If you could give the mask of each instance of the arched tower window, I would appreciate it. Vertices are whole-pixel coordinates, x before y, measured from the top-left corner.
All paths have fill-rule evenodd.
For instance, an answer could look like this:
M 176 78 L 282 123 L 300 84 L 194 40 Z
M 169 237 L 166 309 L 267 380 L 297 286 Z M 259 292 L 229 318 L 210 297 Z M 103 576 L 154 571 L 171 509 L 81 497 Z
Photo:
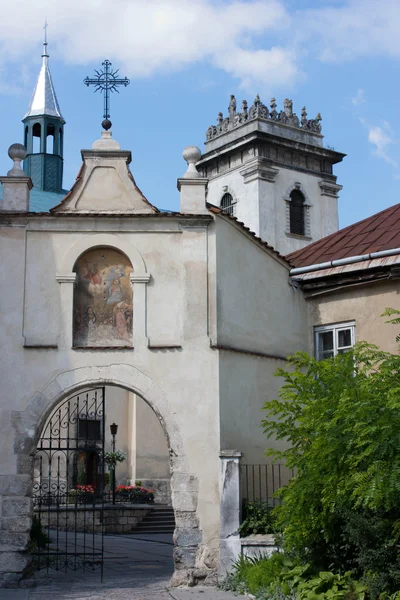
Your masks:
M 29 129 L 27 125 L 25 128 L 24 143 L 24 144 L 27 149 L 28 139 L 28 133 Z
M 41 151 L 41 125 L 40 123 L 36 123 L 33 125 L 32 132 L 33 153 L 40 153 Z
M 130 274 L 134 271 L 128 258 L 117 249 L 100 247 L 87 251 L 79 257 L 74 267 L 74 271 L 77 275 L 74 291 L 73 338 L 75 347 L 132 347 L 133 305 L 133 292 L 130 280 Z
M 48 126 L 47 124 L 46 143 L 46 152 L 49 154 L 53 154 L 55 150 L 55 129 L 54 125 L 50 124 Z
M 290 233 L 305 236 L 305 198 L 302 192 L 298 189 L 294 189 L 290 194 L 290 205 L 289 209 L 290 213 Z
M 220 202 L 220 206 L 223 211 L 224 212 L 230 215 L 234 215 L 234 207 L 236 203 L 230 193 L 225 193 L 222 197 Z

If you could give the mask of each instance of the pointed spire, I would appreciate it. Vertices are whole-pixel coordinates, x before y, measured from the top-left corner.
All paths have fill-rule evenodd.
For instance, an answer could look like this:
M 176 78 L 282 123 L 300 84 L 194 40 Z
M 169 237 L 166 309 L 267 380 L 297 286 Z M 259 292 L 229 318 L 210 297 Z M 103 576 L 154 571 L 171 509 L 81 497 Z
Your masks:
M 65 122 L 61 113 L 51 76 L 48 63 L 49 55 L 47 49 L 47 20 L 44 27 L 45 32 L 43 46 L 42 61 L 42 65 L 30 103 L 27 111 L 23 118 L 42 115 L 57 117 L 61 119 Z

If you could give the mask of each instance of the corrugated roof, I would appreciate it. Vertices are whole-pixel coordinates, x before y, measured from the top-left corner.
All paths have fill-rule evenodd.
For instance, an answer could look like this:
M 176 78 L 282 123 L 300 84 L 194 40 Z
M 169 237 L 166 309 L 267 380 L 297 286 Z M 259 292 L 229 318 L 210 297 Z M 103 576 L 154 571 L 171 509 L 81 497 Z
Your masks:
M 59 204 L 68 192 L 66 190 L 62 193 L 59 193 L 44 191 L 34 187 L 30 192 L 30 212 L 39 213 L 44 213 L 49 212 L 50 209 Z M 3 188 L 4 187 L 0 186 L 0 200 L 3 196 Z
M 321 263 L 400 247 L 400 204 L 397 204 L 338 231 L 311 244 L 300 250 L 290 253 L 285 257 L 291 265 L 298 268 Z

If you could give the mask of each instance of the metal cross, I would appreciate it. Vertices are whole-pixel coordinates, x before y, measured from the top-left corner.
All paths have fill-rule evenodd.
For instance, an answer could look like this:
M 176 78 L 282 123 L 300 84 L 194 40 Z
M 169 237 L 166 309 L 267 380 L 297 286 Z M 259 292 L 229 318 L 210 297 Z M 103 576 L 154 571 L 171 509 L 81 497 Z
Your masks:
M 102 64 L 103 70 L 99 71 L 95 69 L 96 77 L 92 78 L 86 77 L 84 80 L 84 84 L 88 86 L 92 85 L 96 86 L 94 92 L 101 91 L 104 95 L 104 117 L 103 126 L 107 131 L 111 126 L 111 122 L 109 121 L 110 115 L 110 92 L 115 92 L 119 93 L 117 87 L 122 85 L 126 87 L 131 81 L 127 78 L 118 78 L 119 70 L 113 71 L 110 68 L 112 64 L 107 58 Z

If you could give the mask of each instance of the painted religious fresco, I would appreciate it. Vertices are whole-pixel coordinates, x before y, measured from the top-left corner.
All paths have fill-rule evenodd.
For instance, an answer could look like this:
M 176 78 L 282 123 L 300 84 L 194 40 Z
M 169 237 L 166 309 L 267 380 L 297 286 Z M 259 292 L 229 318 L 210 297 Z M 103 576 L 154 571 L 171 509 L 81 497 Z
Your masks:
M 74 270 L 77 274 L 74 292 L 74 325 L 73 338 L 75 347 L 108 347 L 132 346 L 133 300 L 133 292 L 130 280 L 130 275 L 133 269 L 127 257 L 116 250 L 109 248 L 98 248 L 89 251 L 82 255 L 77 262 Z

